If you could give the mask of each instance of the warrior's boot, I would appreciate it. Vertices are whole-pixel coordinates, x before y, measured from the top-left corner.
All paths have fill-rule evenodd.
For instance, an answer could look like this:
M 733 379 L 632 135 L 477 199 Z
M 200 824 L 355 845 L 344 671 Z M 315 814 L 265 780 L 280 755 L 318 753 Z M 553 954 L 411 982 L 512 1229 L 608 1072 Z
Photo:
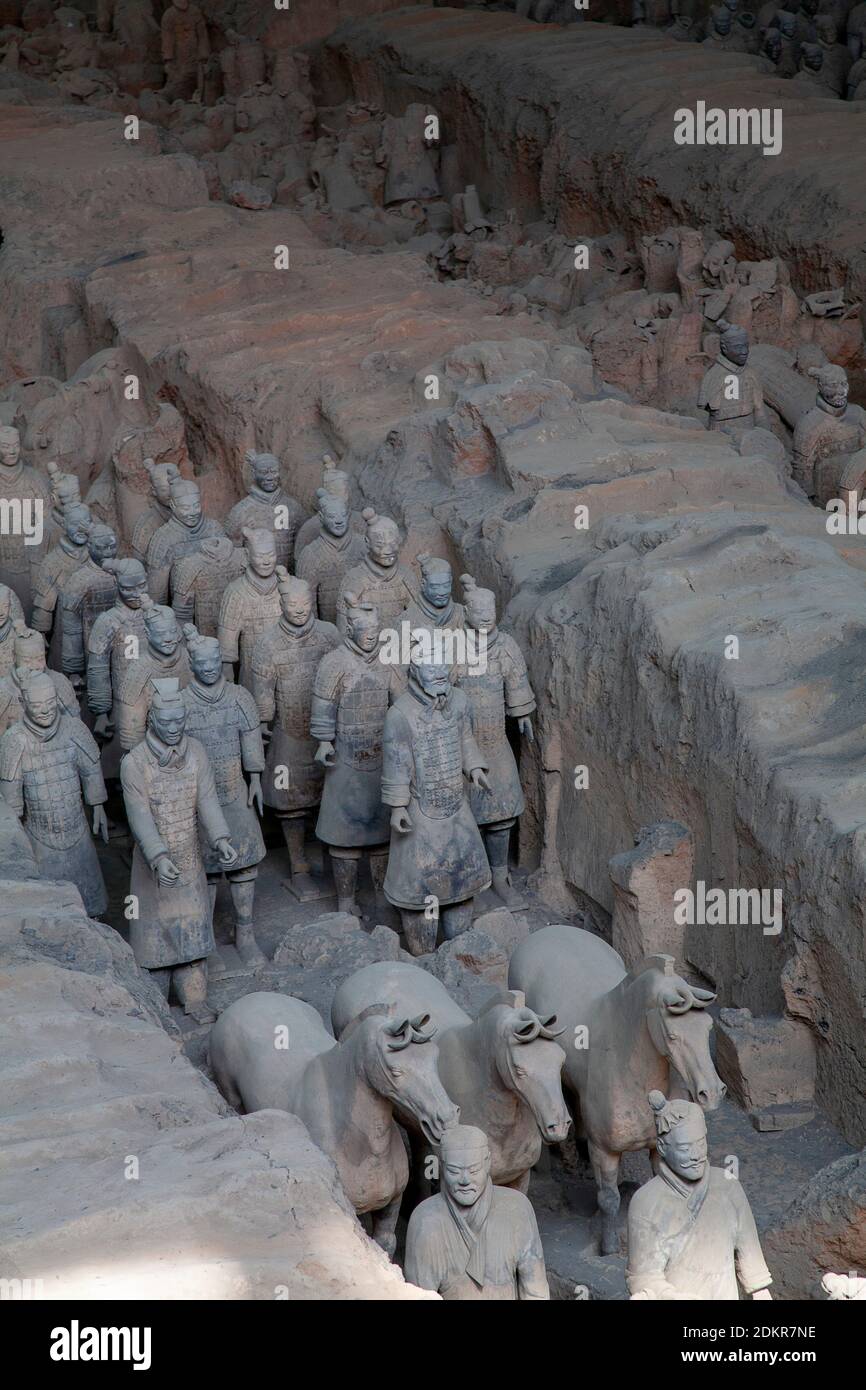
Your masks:
M 360 911 L 356 896 L 357 880 L 360 851 L 355 852 L 339 851 L 335 853 L 332 848 L 331 853 L 332 868 L 337 894 L 338 911 L 359 917 Z
M 268 964 L 267 959 L 259 947 L 255 939 L 253 924 L 253 909 L 257 870 L 240 871 L 243 876 L 229 877 L 230 890 L 236 915 L 235 940 L 236 948 L 243 964 L 255 971 L 260 970 Z
M 173 969 L 173 981 L 185 1013 L 200 1025 L 214 1024 L 217 1016 L 207 1003 L 207 961 L 203 959 L 177 966 Z
M 213 953 L 208 957 L 209 969 L 209 978 L 213 980 L 225 974 L 225 967 L 217 944 Z M 220 872 L 207 876 L 209 898 L 210 902 L 211 924 L 213 925 L 217 893 L 219 881 L 222 876 Z
M 446 940 L 451 940 L 461 935 L 471 928 L 474 898 L 469 898 L 463 902 L 449 905 L 441 909 L 443 933 Z
M 306 818 L 303 813 L 296 816 L 286 815 L 279 817 L 289 857 L 290 875 L 284 886 L 301 902 L 313 901 L 327 895 L 327 890 L 311 873 L 305 847 Z
M 389 850 L 385 848 L 371 850 L 369 860 L 371 877 L 375 896 L 375 904 L 377 911 L 382 909 L 391 908 L 384 894 L 383 886 L 388 864 Z
M 426 910 L 400 909 L 403 931 L 409 953 L 415 957 L 435 951 L 439 923 L 438 916 L 428 916 Z
M 492 878 L 492 890 L 508 908 L 515 909 L 525 908 L 526 902 L 522 895 L 512 886 L 508 865 L 508 853 L 511 828 L 515 821 L 511 820 L 506 823 L 484 827 L 483 835 Z

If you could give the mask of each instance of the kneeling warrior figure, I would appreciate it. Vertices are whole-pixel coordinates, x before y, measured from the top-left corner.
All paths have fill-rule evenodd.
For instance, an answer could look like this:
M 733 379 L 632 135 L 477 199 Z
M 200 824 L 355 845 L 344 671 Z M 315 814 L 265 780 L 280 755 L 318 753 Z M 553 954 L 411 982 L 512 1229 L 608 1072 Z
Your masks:
M 107 841 L 108 829 L 104 806 L 107 794 L 100 768 L 99 753 L 95 740 L 80 719 L 60 711 L 55 683 L 47 672 L 32 675 L 23 687 L 24 711 L 22 720 L 12 725 L 0 739 L 0 791 L 28 835 L 42 878 L 73 881 L 78 888 L 89 916 L 98 917 L 108 908 L 106 891 L 84 807 L 91 807 L 93 831 Z
M 230 842 L 229 829 L 218 799 L 214 777 L 205 749 L 196 739 L 186 737 L 186 709 L 177 679 L 156 680 L 146 736 L 121 762 L 121 780 L 128 821 L 135 843 L 129 891 L 138 909 L 130 924 L 130 943 L 139 966 L 152 972 L 166 999 L 173 982 L 185 1012 L 200 1024 L 212 1023 L 216 1016 L 207 1003 L 207 959 L 214 951 L 210 898 L 200 843 L 200 825 L 210 845 L 218 851 L 221 870 L 234 869 L 238 856 Z
M 473 816 L 464 785 L 464 773 L 475 788 L 490 791 L 485 760 L 473 737 L 468 699 L 464 692 L 451 686 L 448 664 L 410 663 L 408 689 L 386 713 L 382 798 L 391 811 L 391 844 L 384 889 L 387 900 L 400 910 L 408 948 L 414 956 L 435 950 L 440 910 L 445 939 L 456 937 L 471 926 L 474 895 L 491 885 L 491 875 L 481 836 Z
M 472 785 L 469 792 L 470 806 L 483 835 L 492 875 L 493 890 L 509 908 L 526 906 L 522 896 L 511 886 L 508 867 L 508 853 L 511 828 L 525 805 L 517 766 L 506 732 L 506 716 L 517 718 L 519 732 L 531 743 L 534 737 L 531 716 L 536 707 L 523 655 L 515 639 L 497 628 L 494 592 L 478 587 L 471 575 L 462 575 L 467 630 L 479 634 L 474 660 L 470 659 L 459 669 L 459 685 L 469 699 L 474 738 L 486 762 L 490 791 Z
M 218 884 L 224 872 L 228 880 L 236 917 L 235 945 L 244 965 L 260 968 L 267 961 L 254 939 L 253 907 L 258 865 L 266 852 L 256 811 L 263 814 L 261 776 L 264 766 L 264 752 L 257 710 L 252 697 L 244 688 L 224 680 L 220 644 L 215 637 L 202 637 L 190 622 L 183 627 L 194 678 L 182 693 L 187 713 L 186 733 L 201 743 L 210 760 L 220 804 L 238 858 L 234 867 L 225 871 L 219 854 L 202 838 L 202 848 L 212 907 L 215 903 Z M 211 963 L 211 974 L 223 973 L 219 956 L 216 952 Z M 249 775 L 249 788 L 244 778 L 244 771 Z

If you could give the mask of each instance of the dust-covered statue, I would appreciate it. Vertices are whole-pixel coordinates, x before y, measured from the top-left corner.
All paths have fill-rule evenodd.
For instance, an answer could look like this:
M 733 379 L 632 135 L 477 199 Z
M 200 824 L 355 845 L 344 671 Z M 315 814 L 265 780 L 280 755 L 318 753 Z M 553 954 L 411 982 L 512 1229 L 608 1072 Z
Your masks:
M 60 596 L 67 580 L 75 570 L 86 562 L 89 556 L 88 541 L 93 518 L 87 506 L 78 503 L 67 508 L 64 518 L 64 532 L 59 541 L 44 557 L 34 573 L 31 627 L 45 635 L 48 646 L 50 664 L 59 669 L 61 665 L 62 643 L 62 615 Z
M 375 605 L 382 630 L 394 628 L 403 611 L 416 595 L 411 572 L 399 560 L 401 543 L 399 528 L 391 518 L 379 515 L 371 508 L 365 508 L 362 514 L 366 524 L 365 558 L 345 573 L 338 598 L 336 623 L 341 633 L 345 633 L 347 626 L 347 595 L 352 594 L 358 602 Z
M 698 408 L 706 414 L 707 429 L 723 431 L 739 439 L 745 430 L 753 428 L 770 428 L 770 419 L 764 403 L 763 389 L 758 375 L 748 364 L 750 345 L 747 330 L 719 318 L 720 339 L 718 356 L 703 377 L 698 398 Z
M 170 482 L 170 517 L 155 533 L 149 543 L 146 557 L 150 595 L 157 603 L 169 602 L 171 572 L 176 561 L 199 550 L 205 541 L 225 534 L 221 523 L 203 514 L 200 489 L 195 481 L 179 477 Z
M 233 680 L 236 664 L 238 668 L 237 682 L 252 692 L 252 653 L 258 636 L 279 621 L 281 614 L 280 597 L 277 585 L 277 554 L 274 533 L 270 529 L 244 529 L 243 534 L 246 562 L 243 572 L 226 587 L 221 602 L 218 623 L 218 634 L 223 656 L 224 672 L 228 680 Z
M 55 687 L 61 712 L 79 719 L 80 709 L 76 693 L 70 681 L 61 673 L 47 668 L 44 636 L 28 627 L 22 622 L 16 620 L 13 644 L 13 666 L 8 675 L 0 676 L 0 734 L 24 716 L 24 686 L 36 674 L 47 674 Z
M 316 493 L 316 510 L 320 523 L 319 532 L 299 554 L 296 564 L 297 577 L 308 581 L 313 593 L 315 610 L 320 618 L 330 624 L 336 622 L 337 602 L 345 573 L 363 561 L 366 550 L 362 537 L 351 529 L 348 499 L 321 487 Z
M 62 669 L 78 690 L 83 689 L 86 677 L 88 644 L 93 625 L 99 616 L 113 607 L 117 596 L 117 585 L 113 571 L 106 565 L 115 559 L 117 552 L 117 538 L 112 528 L 102 522 L 92 522 L 88 538 L 88 558 L 66 580 L 60 593 L 61 615 L 61 651 Z
M 246 495 L 229 511 L 225 527 L 226 533 L 235 545 L 240 546 L 245 530 L 273 530 L 278 563 L 290 570 L 294 565 L 295 536 L 307 515 L 299 502 L 282 488 L 280 462 L 273 454 L 248 451 L 245 457 L 253 477 Z
M 199 831 L 219 856 L 220 867 L 227 872 L 238 860 L 220 804 L 208 756 L 200 742 L 186 735 L 187 710 L 177 680 L 156 680 L 145 738 L 121 761 L 121 780 L 127 816 L 135 844 L 129 893 L 135 910 L 130 919 L 130 942 L 138 965 L 151 972 L 167 1000 L 173 984 L 186 1013 L 200 1024 L 212 1023 L 216 1016 L 207 1003 L 207 960 L 214 950 L 211 907 Z
M 172 609 L 155 603 L 147 595 L 141 601 L 146 642 L 133 649 L 137 654 L 118 663 L 117 682 L 113 687 L 113 710 L 115 730 L 120 746 L 125 752 L 135 747 L 145 736 L 148 713 L 153 696 L 155 679 L 176 679 L 183 689 L 191 679 L 189 660 L 182 632 Z

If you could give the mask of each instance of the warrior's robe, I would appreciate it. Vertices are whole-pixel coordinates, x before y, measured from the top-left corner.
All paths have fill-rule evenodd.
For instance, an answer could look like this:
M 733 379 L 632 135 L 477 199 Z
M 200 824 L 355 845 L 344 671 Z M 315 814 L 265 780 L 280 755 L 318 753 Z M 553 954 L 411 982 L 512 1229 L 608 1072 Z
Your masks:
M 409 1282 L 421 1288 L 436 1291 L 446 1300 L 546 1300 L 550 1298 L 541 1243 L 532 1204 L 521 1192 L 489 1184 L 473 1208 L 461 1208 L 443 1192 L 425 1200 L 412 1212 L 407 1233 L 404 1275 Z

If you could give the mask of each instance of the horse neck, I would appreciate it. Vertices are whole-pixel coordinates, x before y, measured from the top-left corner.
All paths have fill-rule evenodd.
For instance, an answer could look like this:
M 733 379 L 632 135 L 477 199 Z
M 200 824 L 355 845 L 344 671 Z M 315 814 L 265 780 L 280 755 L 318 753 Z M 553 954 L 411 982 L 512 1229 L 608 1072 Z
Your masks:
M 640 1090 L 642 1099 L 649 1089 L 661 1089 L 666 1093 L 669 1080 L 669 1064 L 667 1059 L 658 1052 L 650 1034 L 647 1021 L 647 1010 L 652 1006 L 653 982 L 652 972 L 647 971 L 636 977 L 626 976 L 600 1002 L 600 1011 L 609 1025 L 606 1029 L 606 1053 L 614 1058 L 617 1076 L 625 1088 L 631 1083 Z M 590 1043 L 592 1035 L 592 1024 L 590 1024 Z
M 371 1077 L 373 1054 L 375 1047 L 374 1036 L 362 1025 L 346 1039 L 327 1051 L 321 1058 L 329 1092 L 335 1099 L 334 1120 L 338 1128 L 351 1130 L 366 1136 L 372 1149 L 384 1148 L 390 1143 L 393 1114 L 391 1101 L 381 1095 Z
M 474 1021 L 468 1028 L 460 1030 L 465 1056 L 471 1063 L 479 1089 L 477 1094 L 482 1095 L 487 1125 L 493 1129 L 515 1125 L 524 1111 L 534 1126 L 534 1120 L 522 1097 L 504 1081 L 496 1060 L 499 1052 L 505 1046 L 498 1029 L 497 1010 L 491 1009 Z

